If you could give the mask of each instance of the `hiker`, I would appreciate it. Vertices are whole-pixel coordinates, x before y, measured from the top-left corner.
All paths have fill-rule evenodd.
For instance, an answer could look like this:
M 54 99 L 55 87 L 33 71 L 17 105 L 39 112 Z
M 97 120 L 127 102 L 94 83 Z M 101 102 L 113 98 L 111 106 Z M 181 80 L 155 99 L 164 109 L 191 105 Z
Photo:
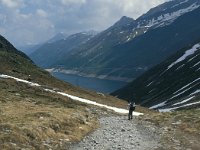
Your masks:
M 132 116 L 132 114 L 135 109 L 135 105 L 136 107 L 135 103 L 131 102 L 128 104 L 129 113 L 128 116 L 128 120 L 132 119 L 133 114 Z

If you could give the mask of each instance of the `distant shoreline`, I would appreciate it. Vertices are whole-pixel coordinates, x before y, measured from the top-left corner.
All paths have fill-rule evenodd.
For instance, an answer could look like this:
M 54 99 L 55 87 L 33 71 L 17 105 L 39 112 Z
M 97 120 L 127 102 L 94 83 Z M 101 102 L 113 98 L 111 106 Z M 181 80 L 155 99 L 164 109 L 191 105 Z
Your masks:
M 51 73 L 62 73 L 68 75 L 76 75 L 82 77 L 94 78 L 107 80 L 116 81 L 120 81 L 129 83 L 130 82 L 134 80 L 134 78 L 117 77 L 113 76 L 103 75 L 89 74 L 78 72 L 80 71 L 72 70 L 61 69 L 59 68 L 60 69 L 54 68 L 50 68 L 52 69 L 44 69 L 47 71 Z

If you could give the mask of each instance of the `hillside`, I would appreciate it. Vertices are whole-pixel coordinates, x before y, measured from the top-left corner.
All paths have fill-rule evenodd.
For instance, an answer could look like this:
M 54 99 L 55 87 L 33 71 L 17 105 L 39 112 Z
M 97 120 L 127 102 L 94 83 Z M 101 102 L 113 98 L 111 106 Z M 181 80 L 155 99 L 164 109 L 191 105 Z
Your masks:
M 172 110 L 190 108 L 199 107 L 200 103 L 200 95 L 199 91 L 200 87 L 200 42 L 192 45 L 194 46 L 189 45 L 185 48 L 179 51 L 174 55 L 173 55 L 160 64 L 153 68 L 148 71 L 141 76 L 125 87 L 113 93 L 113 95 L 123 99 L 130 100 L 135 100 L 139 104 L 143 106 L 149 107 L 153 109 L 158 109 L 161 111 L 168 111 Z
M 106 112 L 106 109 L 98 109 L 94 106 L 88 105 L 81 102 L 75 101 L 68 97 L 63 95 L 49 92 L 53 90 L 63 92 L 74 95 L 78 95 L 79 97 L 91 99 L 100 103 L 118 107 L 123 107 L 124 103 L 114 98 L 113 97 L 84 90 L 58 80 L 53 77 L 47 72 L 37 67 L 26 55 L 19 51 L 10 43 L 6 39 L 1 36 L 0 39 L 0 89 L 0 112 L 1 116 L 0 121 L 0 145 L 1 149 L 24 149 L 22 148 L 31 149 L 47 149 L 51 148 L 56 149 L 61 149 L 66 148 L 69 143 L 81 140 L 83 136 L 84 136 L 98 127 L 97 116 L 98 116 L 97 111 Z
M 155 65 L 159 63 L 180 49 L 183 48 L 199 39 L 199 35 L 200 29 L 199 25 L 200 23 L 199 19 L 193 19 L 195 18 L 199 18 L 200 10 L 199 5 L 199 1 L 195 0 L 180 2 L 180 0 L 173 0 L 154 8 L 142 16 L 135 20 L 127 17 L 122 17 L 119 21 L 109 28 L 88 41 L 79 48 L 74 48 L 71 52 L 64 56 L 59 61 L 47 67 L 69 70 L 66 71 L 84 76 L 93 76 L 99 78 L 103 78 L 117 80 L 129 81 L 134 79 Z
M 95 35 L 91 34 L 93 33 L 88 33 L 83 32 L 75 34 L 66 37 L 59 35 L 58 35 L 51 39 L 46 43 L 42 45 L 32 53 L 29 55 L 32 60 L 39 66 L 43 68 L 48 68 L 48 67 L 53 65 L 54 64 L 69 53 L 72 49 L 79 47 L 80 47 L 80 45 L 86 42 Z

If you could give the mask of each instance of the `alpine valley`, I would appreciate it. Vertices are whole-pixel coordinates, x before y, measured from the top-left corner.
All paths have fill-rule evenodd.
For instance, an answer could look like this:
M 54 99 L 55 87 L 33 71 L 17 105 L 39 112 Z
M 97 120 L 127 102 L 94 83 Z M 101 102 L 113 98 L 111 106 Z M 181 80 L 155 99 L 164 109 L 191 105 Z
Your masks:
M 6 150 L 64 150 L 68 149 L 72 150 L 93 149 L 100 150 L 104 149 L 167 150 L 200 150 L 200 144 L 200 65 L 200 0 L 171 0 L 150 10 L 145 14 L 135 20 L 131 18 L 124 16 L 112 26 L 99 33 L 93 31 L 76 33 L 71 35 L 59 34 L 42 44 L 24 46 L 23 50 L 26 54 L 14 47 L 7 39 L 0 35 L 0 149 Z M 48 72 L 70 74 L 74 75 L 119 81 L 129 82 L 126 86 L 108 95 L 95 91 L 86 90 L 55 78 Z M 128 120 L 127 100 L 136 102 L 136 107 L 133 113 L 133 120 Z M 14 1 L 2 1 L 10 7 L 16 7 Z
M 30 56 L 36 64 L 46 69 L 51 69 L 51 71 L 55 71 L 84 76 L 97 77 L 95 78 L 125 81 L 131 81 L 139 76 L 157 64 L 158 64 L 179 50 L 193 44 L 199 40 L 200 34 L 200 18 L 200 2 L 197 0 L 173 0 L 160 5 L 152 9 L 145 14 L 135 20 L 124 16 L 112 26 L 94 36 L 87 36 L 83 39 L 79 33 L 76 38 L 77 40 L 73 40 L 76 44 L 67 45 L 67 47 L 62 47 L 62 41 L 57 42 L 57 47 L 52 50 L 49 46 L 53 46 L 55 43 L 51 43 L 51 45 L 45 45 Z M 54 56 L 53 61 L 51 56 Z M 82 40 L 78 40 L 80 37 Z

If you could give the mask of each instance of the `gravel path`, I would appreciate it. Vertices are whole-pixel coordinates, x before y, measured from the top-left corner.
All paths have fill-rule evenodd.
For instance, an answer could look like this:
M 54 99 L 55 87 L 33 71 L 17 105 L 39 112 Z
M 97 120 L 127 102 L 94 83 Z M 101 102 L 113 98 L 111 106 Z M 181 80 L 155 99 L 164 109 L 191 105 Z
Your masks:
M 148 126 L 144 127 L 141 123 L 140 124 L 136 118 L 133 118 L 133 120 L 129 121 L 126 116 L 120 116 L 118 117 L 104 117 L 100 119 L 100 123 L 101 127 L 93 133 L 83 139 L 80 143 L 74 145 L 69 149 L 74 150 L 134 150 L 150 150 L 155 149 L 160 146 L 159 145 L 158 143 L 159 139 L 159 134 L 156 134 L 156 129 L 151 126 Z

